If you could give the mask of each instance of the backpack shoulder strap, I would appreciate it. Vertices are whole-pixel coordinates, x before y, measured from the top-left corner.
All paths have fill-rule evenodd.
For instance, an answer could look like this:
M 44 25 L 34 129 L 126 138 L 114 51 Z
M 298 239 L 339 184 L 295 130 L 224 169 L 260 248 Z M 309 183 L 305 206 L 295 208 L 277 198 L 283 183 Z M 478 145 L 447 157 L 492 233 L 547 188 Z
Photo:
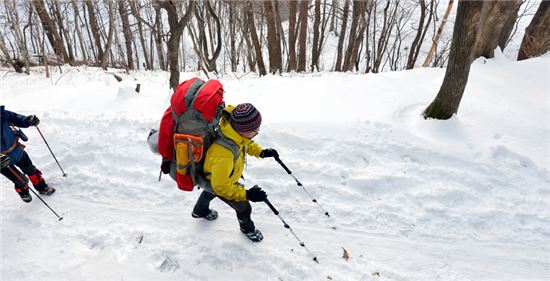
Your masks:
M 216 143 L 226 148 L 231 151 L 234 157 L 234 163 L 239 158 L 241 151 L 239 150 L 239 146 L 233 141 L 226 137 L 218 130 L 216 135 L 217 137 L 215 141 L 215 143 Z

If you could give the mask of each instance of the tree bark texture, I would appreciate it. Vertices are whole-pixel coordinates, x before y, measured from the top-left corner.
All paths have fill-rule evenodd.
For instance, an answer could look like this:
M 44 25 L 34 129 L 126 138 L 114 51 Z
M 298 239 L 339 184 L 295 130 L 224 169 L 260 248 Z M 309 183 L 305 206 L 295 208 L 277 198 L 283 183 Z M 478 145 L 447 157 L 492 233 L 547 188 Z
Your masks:
M 265 13 L 267 22 L 267 39 L 270 67 L 270 73 L 274 74 L 282 71 L 282 61 L 281 46 L 280 41 L 278 37 L 277 26 L 277 16 L 275 15 L 271 0 L 264 0 L 263 3 Z
M 518 60 L 523 60 L 541 55 L 549 51 L 550 51 L 550 0 L 543 0 L 540 4 L 531 22 L 526 29 L 520 48 L 518 55 Z
M 483 4 L 480 21 L 477 26 L 477 38 L 472 60 L 482 56 L 488 58 L 494 57 L 494 51 L 503 36 L 507 39 L 512 29 L 508 29 L 507 23 L 510 19 L 515 20 L 517 17 L 517 13 L 522 2 L 521 0 L 509 0 L 505 1 L 491 0 L 485 0 Z
M 248 26 L 252 42 L 254 46 L 256 57 L 257 66 L 258 66 L 259 75 L 262 76 L 267 74 L 265 66 L 263 59 L 262 51 L 258 35 L 257 34 L 252 3 L 249 1 L 247 1 L 246 6 L 246 10 Z
M 40 18 L 45 32 L 49 41 L 57 56 L 65 62 L 69 62 L 69 57 L 63 45 L 63 43 L 58 33 L 57 32 L 57 28 L 55 24 L 47 12 L 44 1 L 42 0 L 34 0 L 33 3 L 36 11 Z
M 470 1 L 460 0 L 458 4 L 457 14 L 454 28 L 448 65 L 446 71 L 442 85 L 436 97 L 423 113 L 424 118 L 447 119 L 451 118 L 458 110 L 468 79 L 471 64 L 471 60 L 477 36 L 477 26 L 480 21 L 484 1 Z
M 303 0 L 300 2 L 299 25 L 300 25 L 299 32 L 299 47 L 298 68 L 298 72 L 306 72 L 307 45 L 307 35 L 308 13 L 308 8 L 309 0 Z

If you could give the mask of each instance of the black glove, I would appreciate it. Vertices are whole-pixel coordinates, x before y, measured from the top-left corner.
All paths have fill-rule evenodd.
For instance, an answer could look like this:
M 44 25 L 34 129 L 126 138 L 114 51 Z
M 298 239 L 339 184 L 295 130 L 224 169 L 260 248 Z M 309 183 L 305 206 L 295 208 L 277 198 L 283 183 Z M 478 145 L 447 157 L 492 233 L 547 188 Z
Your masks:
M 264 149 L 260 154 L 260 157 L 263 158 L 272 157 L 279 158 L 279 154 L 278 153 L 275 149 L 269 148 L 268 149 Z
M 267 196 L 266 192 L 256 185 L 254 186 L 248 190 L 246 190 L 246 196 L 249 201 L 256 202 L 260 202 L 264 201 L 267 197 Z
M 169 174 L 170 172 L 171 165 L 171 161 L 163 158 L 161 165 L 161 170 L 163 174 Z
M 30 126 L 37 126 L 40 122 L 39 118 L 38 117 L 34 115 L 31 115 L 26 118 L 27 125 L 28 124 Z
M 0 154 L 0 166 L 2 169 L 5 168 L 9 167 L 10 163 L 10 159 L 9 156 L 8 156 L 4 154 Z

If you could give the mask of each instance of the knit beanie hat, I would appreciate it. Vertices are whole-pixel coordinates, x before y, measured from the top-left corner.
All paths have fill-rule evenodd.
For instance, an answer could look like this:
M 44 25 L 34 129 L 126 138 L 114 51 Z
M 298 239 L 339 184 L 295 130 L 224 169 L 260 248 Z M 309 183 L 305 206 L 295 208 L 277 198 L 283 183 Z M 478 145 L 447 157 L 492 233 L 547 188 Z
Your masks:
M 230 118 L 230 123 L 233 128 L 238 132 L 247 132 L 256 131 L 260 127 L 262 119 L 260 112 L 250 103 L 244 103 L 236 106 L 236 107 L 232 112 Z

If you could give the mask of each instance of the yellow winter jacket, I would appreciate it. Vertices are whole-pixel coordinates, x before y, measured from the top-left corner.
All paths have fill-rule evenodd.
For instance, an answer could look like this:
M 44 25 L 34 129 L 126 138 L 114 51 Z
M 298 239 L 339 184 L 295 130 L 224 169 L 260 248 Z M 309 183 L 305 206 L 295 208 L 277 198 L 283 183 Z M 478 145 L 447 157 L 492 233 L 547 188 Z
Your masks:
M 213 143 L 207 151 L 203 169 L 207 179 L 210 180 L 212 188 L 217 195 L 229 200 L 240 201 L 247 201 L 245 188 L 237 183 L 241 177 L 244 169 L 246 154 L 257 157 L 259 157 L 262 150 L 260 146 L 253 141 L 243 137 L 233 129 L 228 120 L 223 116 L 220 123 L 220 130 L 223 135 L 237 144 L 239 148 L 240 154 L 236 161 L 232 152 L 227 148 L 217 143 Z M 223 110 L 230 113 L 234 110 L 235 106 L 228 106 Z

